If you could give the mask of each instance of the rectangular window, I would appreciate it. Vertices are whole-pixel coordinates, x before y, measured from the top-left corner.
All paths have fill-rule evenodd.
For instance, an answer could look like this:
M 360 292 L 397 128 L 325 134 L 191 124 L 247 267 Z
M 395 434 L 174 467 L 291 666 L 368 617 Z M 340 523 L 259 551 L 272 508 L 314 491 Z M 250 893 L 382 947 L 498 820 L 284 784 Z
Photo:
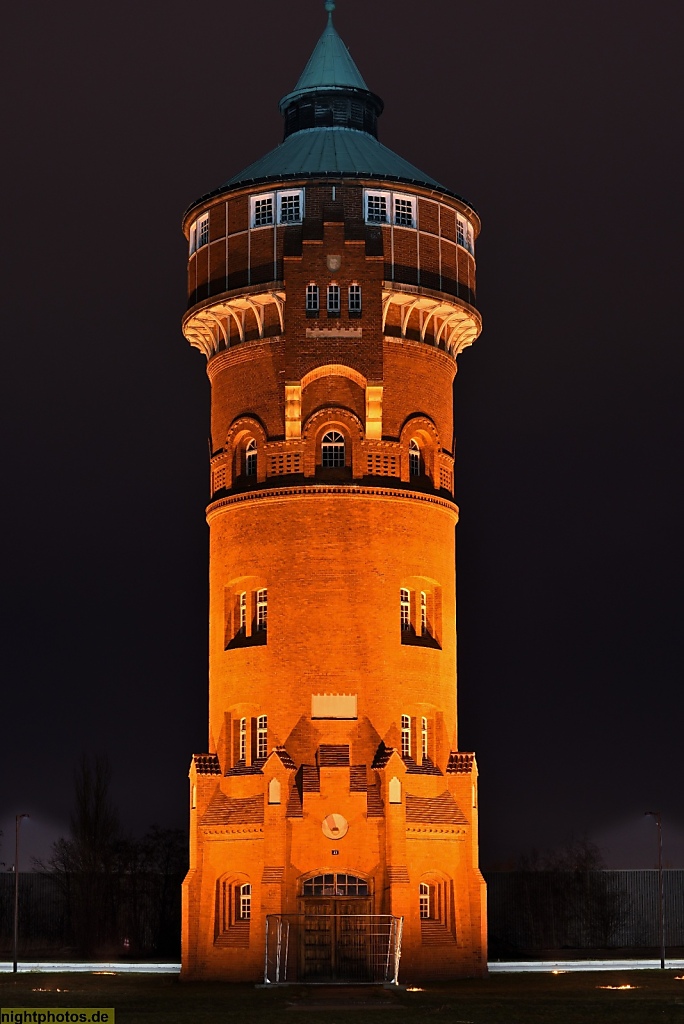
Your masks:
M 366 192 L 365 196 L 366 206 L 366 221 L 369 223 L 389 223 L 389 205 L 390 193 L 372 192 Z
M 430 918 L 430 890 L 428 885 L 421 882 L 419 892 L 419 899 L 420 919 L 426 920 Z
M 361 286 L 357 284 L 353 284 L 349 286 L 348 303 L 348 309 L 350 317 L 360 317 L 362 312 L 362 297 Z
M 247 592 L 242 592 L 239 596 L 239 634 L 243 636 L 246 634 L 247 618 Z
M 457 243 L 473 255 L 474 253 L 474 237 L 472 225 L 463 218 L 457 216 Z
M 428 721 L 426 717 L 423 717 L 421 721 L 421 753 L 424 760 L 428 758 Z
M 268 757 L 267 728 L 267 716 L 259 716 L 257 724 L 257 758 L 261 759 Z
M 197 229 L 197 223 L 198 222 L 194 221 L 190 228 L 189 245 L 189 254 L 192 255 L 196 251 Z
M 274 223 L 274 194 L 268 194 L 252 198 L 252 227 L 258 227 L 270 225 Z
M 394 201 L 394 223 L 399 226 L 411 227 L 415 226 L 413 210 L 413 200 L 406 197 L 395 196 Z
M 239 742 L 239 760 L 242 762 L 246 762 L 247 747 L 247 719 L 243 717 L 240 721 Z
M 401 722 L 401 750 L 402 758 L 407 758 L 411 756 L 411 728 L 410 717 L 406 715 L 402 715 Z
M 265 632 L 267 629 L 267 614 L 268 610 L 267 605 L 267 592 L 266 588 L 261 590 L 257 591 L 256 614 L 256 629 L 260 632 Z
M 302 222 L 303 190 L 295 190 L 297 191 L 278 192 L 278 220 L 279 224 L 298 223 Z
M 410 592 L 405 589 L 401 589 L 400 594 L 400 614 L 401 630 L 404 632 L 409 631 L 411 627 L 410 616 Z
M 340 294 L 340 287 L 335 284 L 328 285 L 327 294 L 327 310 L 329 315 L 335 317 L 339 317 L 341 305 Z
M 198 218 L 197 223 L 197 247 L 198 249 L 207 244 L 209 240 L 209 214 L 207 213 Z
M 427 636 L 428 634 L 427 600 L 427 596 L 425 592 L 421 592 L 420 597 L 421 632 L 421 636 Z
M 319 292 L 319 287 L 315 284 L 312 283 L 307 286 L 306 293 L 306 310 L 307 316 L 317 316 L 319 312 L 319 305 L 320 301 Z

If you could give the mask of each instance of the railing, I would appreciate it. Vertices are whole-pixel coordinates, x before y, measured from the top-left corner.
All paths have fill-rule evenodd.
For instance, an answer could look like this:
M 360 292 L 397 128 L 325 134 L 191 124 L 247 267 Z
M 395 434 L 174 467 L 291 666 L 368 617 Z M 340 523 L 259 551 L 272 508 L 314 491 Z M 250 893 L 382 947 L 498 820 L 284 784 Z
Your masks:
M 403 918 L 389 915 L 335 914 L 310 914 L 270 915 L 266 916 L 264 975 L 264 984 L 345 982 L 350 983 L 398 983 L 403 925 Z

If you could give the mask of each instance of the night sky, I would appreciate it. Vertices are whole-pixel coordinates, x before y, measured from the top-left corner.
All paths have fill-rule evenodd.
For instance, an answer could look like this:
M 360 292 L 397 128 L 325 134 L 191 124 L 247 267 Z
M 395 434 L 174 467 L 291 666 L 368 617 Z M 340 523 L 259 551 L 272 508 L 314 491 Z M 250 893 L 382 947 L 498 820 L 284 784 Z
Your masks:
M 473 3 L 340 0 L 334 21 L 371 89 L 385 99 L 380 140 L 475 205 L 484 223 L 476 254 L 484 334 L 460 358 L 456 385 L 460 748 L 478 752 L 483 866 L 506 865 L 531 847 L 552 847 L 585 833 L 600 844 L 611 867 L 654 866 L 656 829 L 644 810 L 662 809 L 666 865 L 684 867 L 682 489 L 684 346 L 682 336 L 682 5 L 680 0 L 526 0 Z M 189 755 L 207 747 L 207 535 L 209 394 L 204 358 L 181 337 L 187 247 L 179 226 L 184 207 L 271 149 L 281 140 L 280 97 L 292 88 L 326 22 L 322 0 L 241 4 L 216 0 L 47 4 L 13 3 L 5 13 L 4 227 L 2 421 L 2 701 L 0 711 L 0 861 L 13 862 L 14 813 L 27 811 L 22 868 L 68 826 L 74 765 L 84 751 L 109 755 L 114 795 L 127 830 L 185 825 Z

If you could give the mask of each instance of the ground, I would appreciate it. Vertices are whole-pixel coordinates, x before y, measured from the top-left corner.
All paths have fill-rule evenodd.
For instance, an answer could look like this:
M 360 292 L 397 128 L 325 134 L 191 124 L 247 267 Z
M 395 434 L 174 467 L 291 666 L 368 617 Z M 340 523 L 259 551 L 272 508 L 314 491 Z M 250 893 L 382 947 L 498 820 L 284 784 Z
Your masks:
M 238 1024 L 300 1024 L 342 1024 L 347 1020 L 362 1024 L 385 1020 L 382 1010 L 399 1014 L 403 1024 L 429 1024 L 430 1020 L 447 1024 L 650 1024 L 684 1024 L 684 979 L 675 971 L 613 971 L 596 973 L 494 975 L 486 979 L 427 986 L 421 991 L 389 991 L 373 987 L 344 988 L 292 986 L 263 991 L 252 986 L 211 983 L 182 983 L 174 976 L 63 974 L 0 975 L 0 1005 L 5 1011 L 17 1007 L 115 1007 L 117 1024 Z M 634 985 L 631 989 L 602 988 L 602 986 Z

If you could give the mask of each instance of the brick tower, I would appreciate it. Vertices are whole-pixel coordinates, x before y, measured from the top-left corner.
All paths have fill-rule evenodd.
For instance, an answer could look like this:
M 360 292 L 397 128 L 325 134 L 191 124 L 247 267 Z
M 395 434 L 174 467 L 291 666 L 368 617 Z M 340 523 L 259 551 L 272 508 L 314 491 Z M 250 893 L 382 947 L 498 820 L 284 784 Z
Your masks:
M 456 709 L 455 528 L 452 386 L 459 352 L 477 338 L 482 323 L 475 305 L 474 243 L 481 223 L 470 204 L 383 146 L 376 137 L 383 102 L 369 90 L 333 24 L 334 2 L 327 0 L 328 23 L 294 91 L 280 102 L 286 133 L 280 146 L 189 208 L 183 222 L 189 245 L 189 296 L 183 334 L 206 355 L 212 390 L 211 428 L 209 753 L 195 755 L 190 770 L 191 866 L 184 884 L 183 977 L 256 980 L 271 980 L 382 980 L 392 976 L 401 941 L 401 976 L 416 979 L 480 975 L 486 970 L 485 886 L 478 867 L 477 778 L 474 754 L 458 752 Z

